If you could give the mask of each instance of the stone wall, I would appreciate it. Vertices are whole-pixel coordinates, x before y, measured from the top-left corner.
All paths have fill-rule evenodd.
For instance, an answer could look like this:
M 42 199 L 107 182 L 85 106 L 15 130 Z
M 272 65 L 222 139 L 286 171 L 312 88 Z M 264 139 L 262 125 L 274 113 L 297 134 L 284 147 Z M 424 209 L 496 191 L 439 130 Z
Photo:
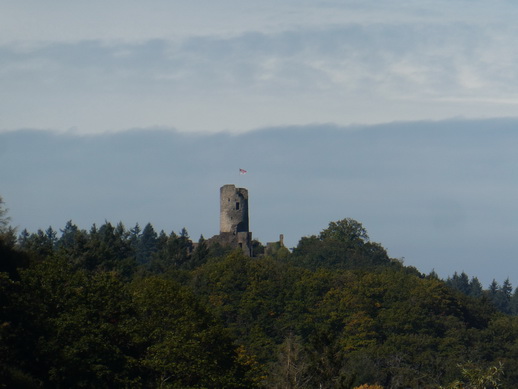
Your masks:
M 236 188 L 235 185 L 225 185 L 220 188 L 220 233 L 228 233 L 249 232 L 248 199 L 248 191 L 244 188 Z
M 244 188 L 236 188 L 235 185 L 225 185 L 220 188 L 220 234 L 213 237 L 208 240 L 208 245 L 217 243 L 224 247 L 240 248 L 244 254 L 251 257 L 253 256 L 252 243 L 252 234 L 249 230 L 248 199 L 248 191 Z

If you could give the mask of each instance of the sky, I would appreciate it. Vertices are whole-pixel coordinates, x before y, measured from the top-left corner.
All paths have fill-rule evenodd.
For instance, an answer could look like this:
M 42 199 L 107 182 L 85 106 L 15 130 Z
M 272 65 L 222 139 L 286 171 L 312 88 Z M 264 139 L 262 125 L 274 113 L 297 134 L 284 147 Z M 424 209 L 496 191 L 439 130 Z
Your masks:
M 61 0 L 0 2 L 0 129 L 39 128 L 84 133 L 118 131 L 136 127 L 169 126 L 181 131 L 214 132 L 224 131 L 239 132 L 278 125 L 303 125 L 311 123 L 368 124 L 397 121 L 449 119 L 453 117 L 484 118 L 516 115 L 518 78 L 516 37 L 518 33 L 518 5 L 511 1 L 368 1 L 309 1 L 305 0 L 265 1 L 217 1 L 125 0 L 74 2 Z
M 511 148 L 518 109 L 518 49 L 516 45 L 518 4 L 510 1 L 310 1 L 306 0 L 136 1 L 0 0 L 0 194 L 6 201 L 14 223 L 21 228 L 61 227 L 71 218 L 83 228 L 105 220 L 150 223 L 169 231 L 187 227 L 195 235 L 216 233 L 212 202 L 221 185 L 231 183 L 248 187 L 255 202 L 250 227 L 266 242 L 282 232 L 293 247 L 302 235 L 318 233 L 331 221 L 351 216 L 364 223 L 372 238 L 386 247 L 390 253 L 425 272 L 435 269 L 443 276 L 464 270 L 486 282 L 508 277 L 518 285 L 518 250 L 513 240 L 518 230 L 514 201 L 518 187 Z M 163 207 L 170 204 L 171 222 L 166 221 Z M 244 178 L 236 174 L 240 167 L 251 171 Z M 275 199 L 288 197 L 290 201 L 276 206 Z

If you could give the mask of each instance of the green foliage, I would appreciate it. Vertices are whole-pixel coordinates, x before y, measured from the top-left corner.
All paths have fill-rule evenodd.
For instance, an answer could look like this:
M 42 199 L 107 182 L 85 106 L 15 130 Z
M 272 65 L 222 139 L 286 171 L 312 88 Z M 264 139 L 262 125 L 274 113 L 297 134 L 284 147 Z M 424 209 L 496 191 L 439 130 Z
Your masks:
M 0 272 L 0 388 L 15 387 L 37 387 L 37 385 L 29 374 L 20 369 L 19 362 L 16 358 L 20 351 L 18 345 L 19 344 L 18 337 L 19 335 L 16 330 L 17 308 L 16 310 L 17 302 L 16 296 L 19 286 L 19 284 L 11 279 L 8 274 Z
M 190 258 L 188 265 L 189 269 L 193 269 L 202 265 L 207 262 L 210 254 L 209 248 L 206 241 L 202 234 Z
M 0 290 L 0 381 L 10 387 L 247 388 L 251 387 L 292 388 L 351 388 L 355 387 L 414 388 L 434 388 L 447 385 L 481 385 L 476 377 L 493 377 L 492 387 L 516 387 L 518 383 L 518 318 L 497 312 L 494 306 L 514 312 L 517 298 L 508 280 L 483 291 L 479 281 L 461 272 L 444 282 L 435 274 L 425 275 L 390 258 L 381 244 L 370 242 L 364 226 L 350 218 L 332 223 L 318 235 L 302 238 L 293 253 L 278 247 L 257 258 L 245 257 L 240 250 L 230 252 L 216 245 L 209 246 L 202 236 L 195 246 L 184 229 L 178 234 L 156 233 L 150 223 L 142 231 L 138 225 L 129 231 L 120 223 L 115 226 L 107 222 L 86 232 L 69 221 L 59 235 L 52 228 L 32 234 L 23 230 L 16 246 L 12 239 L 0 238 Z M 506 375 L 500 374 L 499 360 L 506 366 Z
M 158 251 L 158 236 L 154 229 L 149 222 L 144 228 L 141 234 L 137 235 L 136 250 L 136 258 L 138 263 L 145 263 L 149 261 L 154 253 Z
M 290 275 L 285 272 L 286 266 L 267 258 L 259 260 L 247 258 L 238 250 L 221 260 L 211 261 L 204 266 L 195 270 L 194 283 L 193 287 L 200 295 L 204 296 L 217 314 L 228 324 L 234 335 L 238 339 L 245 341 L 245 346 L 254 354 L 259 355 L 261 362 L 271 357 L 270 348 L 274 346 L 275 341 L 282 339 L 284 335 L 280 329 L 290 321 L 288 317 L 281 315 L 286 297 L 289 292 Z
M 6 233 L 0 236 L 0 273 L 3 272 L 8 273 L 12 279 L 18 279 L 18 269 L 22 268 L 27 267 L 30 261 L 30 257 L 27 254 L 14 249 L 15 245 L 15 239 L 14 234 Z
M 469 279 L 466 273 L 462 272 L 459 276 L 456 271 L 453 276 L 452 278 L 448 277 L 447 281 L 446 279 L 446 284 L 455 289 L 466 295 L 471 295 L 471 288 L 470 284 Z
M 5 358 L 0 358 L 0 371 L 5 377 L 5 382 L 38 381 L 49 387 L 136 387 L 211 387 L 242 388 L 255 386 L 248 375 L 249 367 L 239 361 L 235 346 L 224 329 L 192 294 L 172 281 L 153 277 L 136 280 L 127 286 L 114 272 L 75 270 L 65 257 L 56 258 L 36 263 L 30 268 L 22 271 L 20 284 L 16 284 L 5 277 L 0 277 L 0 292 L 3 302 L 0 331 L 0 350 Z
M 450 384 L 446 389 L 494 389 L 502 387 L 503 365 L 500 363 L 496 365 L 485 368 L 472 363 L 468 363 L 459 366 L 462 372 L 463 380 L 457 380 Z
M 472 277 L 471 281 L 470 282 L 470 286 L 469 295 L 476 298 L 481 297 L 483 294 L 483 289 L 481 284 L 477 277 Z
M 258 356 L 259 360 L 273 365 L 269 383 L 293 379 L 282 367 L 281 359 L 275 361 L 276 347 L 292 334 L 304 347 L 296 352 L 308 367 L 301 375 L 308 377 L 310 387 L 335 387 L 339 385 L 359 384 L 366 381 L 386 383 L 391 387 L 409 385 L 420 387 L 455 375 L 454 364 L 465 361 L 468 345 L 478 341 L 477 330 L 488 325 L 488 313 L 469 300 L 462 300 L 439 279 L 423 279 L 410 272 L 389 268 L 382 272 L 364 272 L 340 270 L 321 270 L 314 273 L 267 258 L 258 260 L 247 258 L 236 252 L 225 259 L 211 262 L 196 271 L 194 289 L 212 304 L 216 313 L 225 321 L 236 337 Z
M 482 285 L 476 276 L 469 280 L 467 275 L 463 272 L 459 275 L 456 271 L 453 276 L 447 278 L 446 283 L 448 286 L 468 296 L 487 299 L 497 310 L 506 314 L 518 315 L 518 295 L 515 291 L 513 294 L 513 289 L 510 280 L 506 279 L 501 285 L 494 279 L 487 290 L 483 290 Z
M 362 245 L 369 241 L 369 237 L 366 230 L 360 222 L 350 218 L 346 218 L 335 222 L 330 222 L 328 228 L 322 231 L 319 236 L 321 240 L 326 241 L 333 240 L 343 242 L 349 247 L 357 247 Z
M 57 249 L 63 254 L 71 259 L 80 257 L 86 251 L 86 247 L 88 239 L 86 231 L 79 229 L 71 220 L 66 223 L 65 227 L 61 230 L 61 236 L 57 242 Z M 25 246 L 27 241 L 24 237 L 22 246 Z
M 193 244 L 189 237 L 187 231 L 184 227 L 178 235 L 173 232 L 165 239 L 161 243 L 158 250 L 153 257 L 149 265 L 149 268 L 152 273 L 158 274 L 166 272 L 173 268 L 177 269 L 182 268 L 184 269 L 192 267 L 191 259 L 191 255 L 193 251 Z
M 183 388 L 206 387 L 220 387 L 231 388 L 246 387 L 245 368 L 237 363 L 237 354 L 233 345 L 223 328 L 203 306 L 188 292 L 172 281 L 155 277 L 149 277 L 145 279 L 133 282 L 130 288 L 137 313 L 138 321 L 135 325 L 139 346 L 144 351 L 140 363 L 145 370 L 144 375 L 155 387 L 179 387 Z
M 30 254 L 30 255 L 35 256 L 41 259 L 52 256 L 56 248 L 57 242 L 57 233 L 50 227 L 44 231 L 40 229 L 35 233 L 29 235 L 25 229 L 23 232 L 20 241 L 20 245 L 22 249 Z
M 273 389 L 282 389 L 286 388 L 293 389 L 311 388 L 310 384 L 311 378 L 309 374 L 310 362 L 308 357 L 304 349 L 304 346 L 301 338 L 290 333 L 285 339 L 278 349 L 278 359 L 272 366 L 267 386 Z
M 255 239 L 253 240 L 252 241 L 252 251 L 255 257 L 256 256 L 261 256 L 261 255 L 265 254 L 265 248 L 261 242 Z
M 8 228 L 10 220 L 10 217 L 7 216 L 8 210 L 9 209 L 5 208 L 5 204 L 2 197 L 0 195 L 0 234 L 2 234 L 6 232 Z
M 121 386 L 132 382 L 131 358 L 126 354 L 126 349 L 131 342 L 126 324 L 133 317 L 123 285 L 114 273 L 102 273 L 88 274 L 82 271 L 75 271 L 64 258 L 55 259 L 41 262 L 22 272 L 16 315 L 17 322 L 13 324 L 14 338 L 18 340 L 15 349 L 17 353 L 16 358 L 27 371 L 50 385 L 72 387 L 100 387 Z
M 400 262 L 389 258 L 386 251 L 379 243 L 369 242 L 369 238 L 367 232 L 361 223 L 349 218 L 335 222 L 331 222 L 328 227 L 321 232 L 319 236 L 302 237 L 290 258 L 290 263 L 312 269 L 316 269 L 321 267 L 339 269 L 373 269 L 379 267 L 401 267 Z
M 360 246 L 350 247 L 348 243 L 333 240 L 329 241 L 322 241 L 315 237 L 302 238 L 298 246 L 294 249 L 293 254 L 289 259 L 292 264 L 312 269 L 324 268 L 345 269 L 373 269 L 377 267 L 393 266 L 400 267 L 399 263 L 390 259 L 384 249 L 379 244 L 368 242 Z

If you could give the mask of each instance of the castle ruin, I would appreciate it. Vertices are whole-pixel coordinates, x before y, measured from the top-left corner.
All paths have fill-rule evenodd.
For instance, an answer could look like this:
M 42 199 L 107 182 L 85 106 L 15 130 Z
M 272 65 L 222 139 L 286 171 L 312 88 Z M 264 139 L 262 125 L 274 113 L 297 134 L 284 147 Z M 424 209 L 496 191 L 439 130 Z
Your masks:
M 249 232 L 248 199 L 248 190 L 244 188 L 236 188 L 235 185 L 225 185 L 220 188 L 220 233 L 228 233 Z
M 234 184 L 225 185 L 220 188 L 220 234 L 213 237 L 209 240 L 212 243 L 218 243 L 223 246 L 237 247 L 241 248 L 244 254 L 251 257 L 253 256 L 252 245 L 252 234 L 249 230 L 248 195 L 248 190 L 244 188 L 237 188 Z

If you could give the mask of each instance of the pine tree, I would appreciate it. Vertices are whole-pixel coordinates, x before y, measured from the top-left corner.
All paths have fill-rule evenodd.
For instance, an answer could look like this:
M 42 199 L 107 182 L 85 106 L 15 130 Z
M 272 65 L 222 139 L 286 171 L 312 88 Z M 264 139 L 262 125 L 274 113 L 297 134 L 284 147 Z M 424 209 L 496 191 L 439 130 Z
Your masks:
M 204 264 L 207 260 L 209 256 L 209 249 L 206 241 L 202 234 L 192 254 L 191 258 L 189 262 L 189 268 L 193 269 Z
M 517 287 L 514 291 L 514 292 L 510 299 L 510 313 L 513 315 L 518 315 L 518 289 Z
M 483 294 L 483 289 L 482 285 L 478 279 L 477 277 L 472 277 L 471 281 L 470 282 L 470 296 L 475 297 L 481 297 Z
M 5 233 L 7 230 L 10 221 L 10 217 L 7 216 L 8 209 L 5 208 L 4 203 L 4 202 L 1 196 L 0 197 L 0 234 Z
M 140 236 L 138 241 L 136 257 L 137 257 L 137 262 L 141 264 L 150 261 L 151 257 L 157 250 L 157 242 L 158 236 L 151 224 L 147 223 L 142 232 Z

